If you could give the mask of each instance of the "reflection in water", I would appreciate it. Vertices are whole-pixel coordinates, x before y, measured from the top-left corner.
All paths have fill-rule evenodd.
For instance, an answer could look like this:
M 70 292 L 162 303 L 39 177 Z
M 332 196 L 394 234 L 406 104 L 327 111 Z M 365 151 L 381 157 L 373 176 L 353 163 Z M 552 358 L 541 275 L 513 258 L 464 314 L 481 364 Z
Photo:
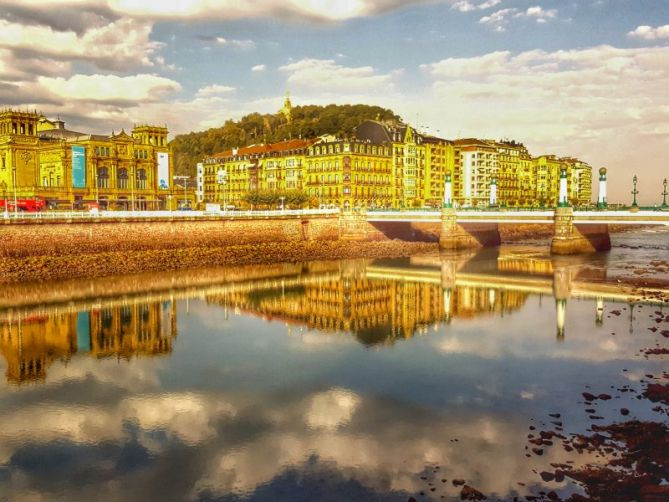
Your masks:
M 114 357 L 128 359 L 134 356 L 151 356 L 169 354 L 172 350 L 172 340 L 176 335 L 176 313 L 174 302 L 127 305 L 69 313 L 56 313 L 26 316 L 8 317 L 0 322 L 0 352 L 7 362 L 7 381 L 18 384 L 45 380 L 47 369 L 56 359 L 67 363 L 75 353 L 97 358 Z
M 543 483 L 535 474 L 569 460 L 577 466 L 594 459 L 586 453 L 574 458 L 559 449 L 547 449 L 541 457 L 526 458 L 528 424 L 540 426 L 555 412 L 570 430 L 583 431 L 590 426 L 577 404 L 585 385 L 608 390 L 610 386 L 635 386 L 644 375 L 658 371 L 658 363 L 638 358 L 639 344 L 653 345 L 656 335 L 648 329 L 647 312 L 663 310 L 658 283 L 643 290 L 615 274 L 601 258 L 552 260 L 533 251 L 508 251 L 392 260 L 327 262 L 185 272 L 149 277 L 45 284 L 37 296 L 33 289 L 0 292 L 0 350 L 8 382 L 0 390 L 0 490 L 8 499 L 141 500 L 406 500 L 423 492 L 423 500 L 460 499 L 460 490 L 451 480 L 461 478 L 489 495 L 509 499 L 549 488 L 565 495 L 577 489 L 566 481 Z M 598 405 L 601 415 L 625 405 L 641 419 L 653 411 L 629 395 Z M 628 322 L 637 326 L 634 337 L 627 334 Z
M 456 318 L 466 318 L 493 313 L 503 314 L 519 308 L 527 297 L 526 293 L 510 291 L 499 291 L 493 288 L 463 286 L 444 289 L 438 284 L 370 278 L 365 276 L 366 268 L 354 271 L 345 270 L 341 277 L 295 287 L 207 296 L 208 302 L 247 313 L 327 333 L 350 332 L 364 345 L 390 344 L 399 338 L 408 339 L 418 333 L 425 334 L 431 325 Z

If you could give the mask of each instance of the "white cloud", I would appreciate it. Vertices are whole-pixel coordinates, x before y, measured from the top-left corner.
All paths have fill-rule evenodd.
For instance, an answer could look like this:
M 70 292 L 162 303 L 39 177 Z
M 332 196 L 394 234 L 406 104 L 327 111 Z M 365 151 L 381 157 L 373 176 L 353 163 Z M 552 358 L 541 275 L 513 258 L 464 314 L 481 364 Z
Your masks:
M 55 78 L 47 77 L 38 77 L 38 83 L 45 92 L 49 93 L 65 100 L 103 102 L 133 102 L 142 103 L 160 101 L 167 94 L 181 89 L 180 84 L 173 80 L 155 75 L 141 74 L 125 77 L 95 74 L 96 75 L 75 75 L 67 79 L 60 77 Z
M 198 97 L 206 97 L 222 95 L 229 94 L 237 90 L 233 87 L 229 86 L 214 84 L 200 88 L 195 95 Z
M 483 10 L 491 8 L 496 6 L 500 4 L 503 0 L 488 0 L 477 4 L 472 2 L 468 0 L 458 0 L 453 4 L 451 8 L 457 10 L 461 12 L 469 12 L 477 10 Z
M 320 95 L 324 97 L 339 96 L 345 94 L 359 96 L 371 96 L 386 93 L 396 92 L 395 80 L 400 72 L 380 73 L 371 66 L 349 67 L 341 65 L 332 60 L 310 59 L 306 58 L 283 66 L 278 69 L 287 74 L 287 81 L 290 88 L 306 94 Z
M 432 0 L 259 0 L 244 2 L 236 0 L 210 0 L 170 1 L 158 2 L 151 0 L 50 0 L 49 8 L 77 6 L 81 10 L 105 7 L 116 14 L 131 17 L 138 17 L 155 20 L 166 19 L 223 20 L 272 16 L 293 17 L 324 21 L 338 21 L 367 16 L 375 15 L 416 4 L 427 3 Z M 36 0 L 5 0 L 6 3 L 31 8 L 42 8 L 45 4 Z
M 493 27 L 497 31 L 505 31 L 511 19 L 534 19 L 537 23 L 541 24 L 546 22 L 550 19 L 554 19 L 557 15 L 557 9 L 544 9 L 540 6 L 532 6 L 523 11 L 516 8 L 511 8 L 501 9 L 489 15 L 480 18 L 479 23 Z
M 519 11 L 515 8 L 507 8 L 505 9 L 501 9 L 489 15 L 480 18 L 479 23 L 487 25 L 494 27 L 498 31 L 505 31 L 505 26 L 508 22 L 509 18 Z
M 252 67 L 251 70 L 253 72 L 264 72 L 266 69 L 266 65 L 264 64 L 260 64 Z
M 665 39 L 669 38 L 669 24 L 661 26 L 655 28 L 645 25 L 639 26 L 634 30 L 629 32 L 628 37 L 640 39 L 648 41 L 654 40 Z
M 511 53 L 507 51 L 497 51 L 486 55 L 468 58 L 449 58 L 430 65 L 422 65 L 421 68 L 426 69 L 433 75 L 439 77 L 471 77 L 485 75 L 489 75 L 494 72 L 500 71 L 504 69 L 508 63 Z
M 0 19 L 0 48 L 8 49 L 14 52 L 18 51 L 60 61 L 77 61 L 90 62 L 103 69 L 126 69 L 133 66 L 154 66 L 153 56 L 162 45 L 149 39 L 153 24 L 143 21 L 128 19 L 122 19 L 98 26 L 93 26 L 82 34 L 71 31 L 58 31 L 50 27 L 41 25 L 25 25 Z
M 332 389 L 315 395 L 311 398 L 309 408 L 306 414 L 305 419 L 306 424 L 311 428 L 316 429 L 334 430 L 350 422 L 353 415 L 361 402 L 361 398 L 353 392 L 343 389 Z
M 256 43 L 252 40 L 248 40 L 226 39 L 223 37 L 215 37 L 214 41 L 215 40 L 218 44 L 242 50 L 252 50 L 256 48 Z
M 520 13 L 515 17 L 522 17 L 535 18 L 538 23 L 545 23 L 548 19 L 552 19 L 556 17 L 557 13 L 557 9 L 544 9 L 540 6 L 534 6 L 528 8 L 524 13 Z
M 643 190 L 652 191 L 653 174 L 664 169 L 660 162 L 669 147 L 669 107 L 659 106 L 666 101 L 666 90 L 669 86 L 669 47 L 620 49 L 609 46 L 550 52 L 535 50 L 514 54 L 504 50 L 470 58 L 450 58 L 422 67 L 434 80 L 431 101 L 439 103 L 438 107 L 414 104 L 422 109 L 423 120 L 432 122 L 438 128 L 449 131 L 450 136 L 513 137 L 527 142 L 532 151 L 576 155 L 595 165 L 608 165 L 614 181 L 617 169 L 621 178 L 628 166 L 634 165 L 647 174 L 644 178 L 648 184 Z M 620 183 L 613 182 L 610 187 L 612 198 L 623 200 L 626 196 Z

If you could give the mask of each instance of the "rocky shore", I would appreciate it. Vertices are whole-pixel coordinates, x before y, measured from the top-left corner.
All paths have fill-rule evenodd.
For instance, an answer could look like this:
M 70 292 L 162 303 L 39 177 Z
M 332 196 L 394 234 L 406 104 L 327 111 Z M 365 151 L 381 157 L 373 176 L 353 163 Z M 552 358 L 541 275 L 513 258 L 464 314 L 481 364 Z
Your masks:
M 51 280 L 82 277 L 98 277 L 111 275 L 219 266 L 224 265 L 269 264 L 284 262 L 303 262 L 315 260 L 362 258 L 383 258 L 404 257 L 419 253 L 439 251 L 435 242 L 414 242 L 392 241 L 365 242 L 327 241 L 319 242 L 311 241 L 297 243 L 285 242 L 219 247 L 199 247 L 81 254 L 74 256 L 45 255 L 11 258 L 0 258 L 0 283 L 12 283 L 26 281 Z
M 357 258 L 381 258 L 404 257 L 419 253 L 438 251 L 440 223 L 419 223 L 401 226 L 387 226 L 374 234 L 374 240 L 366 242 L 339 240 L 333 222 L 326 220 L 310 223 L 309 236 L 305 237 L 301 223 L 297 220 L 281 225 L 273 225 L 265 221 L 215 225 L 210 224 L 179 228 L 162 225 L 90 226 L 80 224 L 26 227 L 5 231 L 0 246 L 0 283 L 10 283 L 86 277 L 96 277 L 144 272 L 248 264 L 262 264 Z M 508 243 L 531 240 L 548 240 L 552 235 L 554 226 L 541 224 L 511 225 L 501 224 L 499 228 L 502 241 Z M 632 226 L 619 226 L 611 232 L 629 230 Z

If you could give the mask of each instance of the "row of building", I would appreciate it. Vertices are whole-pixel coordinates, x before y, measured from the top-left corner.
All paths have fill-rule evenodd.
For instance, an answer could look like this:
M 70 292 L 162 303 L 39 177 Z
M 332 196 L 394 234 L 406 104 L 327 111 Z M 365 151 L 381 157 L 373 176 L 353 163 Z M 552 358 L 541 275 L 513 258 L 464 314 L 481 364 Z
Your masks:
M 82 209 L 89 207 L 130 210 L 165 209 L 175 205 L 182 192 L 173 186 L 173 165 L 166 127 L 151 125 L 136 125 L 128 135 L 124 130 L 108 135 L 89 134 L 67 129 L 62 120 L 50 120 L 38 113 L 7 109 L 0 112 L 0 182 L 1 202 L 4 207 L 21 206 L 21 202 L 30 199 L 42 199 L 49 208 Z
M 312 139 L 299 139 L 230 149 L 207 157 L 197 166 L 197 195 L 199 203 L 213 203 L 244 207 L 248 192 L 262 190 L 283 193 L 293 190 L 305 191 L 313 204 L 346 208 L 405 208 L 440 207 L 443 201 L 446 174 L 451 174 L 453 186 L 453 201 L 461 207 L 485 207 L 491 204 L 491 188 L 496 194 L 492 201 L 506 207 L 550 207 L 557 206 L 561 171 L 567 172 L 569 203 L 576 206 L 590 205 L 592 197 L 592 168 L 586 163 L 574 158 L 551 155 L 532 156 L 526 147 L 519 142 L 472 139 L 448 140 L 420 133 L 409 125 L 369 120 L 359 125 L 353 137 L 344 139 L 328 135 Z
M 89 134 L 67 129 L 62 120 L 50 120 L 38 113 L 7 109 L 0 112 L 0 204 L 6 208 L 19 205 L 21 200 L 40 198 L 49 208 L 76 209 L 164 210 L 190 204 L 194 197 L 201 207 L 209 203 L 248 208 L 247 197 L 250 192 L 267 191 L 282 194 L 293 190 L 305 193 L 311 206 L 330 206 L 344 208 L 405 208 L 440 207 L 443 201 L 446 175 L 451 175 L 454 203 L 462 207 L 484 207 L 493 204 L 510 207 L 551 207 L 557 205 L 561 170 L 567 171 L 569 203 L 576 206 L 590 205 L 592 196 L 592 167 L 578 159 L 557 157 L 553 155 L 532 156 L 524 145 L 516 142 L 473 139 L 448 140 L 420 133 L 410 125 L 369 120 L 359 125 L 351 138 L 340 138 L 328 135 L 310 139 L 296 139 L 231 149 L 205 158 L 197 167 L 197 186 L 194 193 L 174 184 L 173 161 L 165 126 L 138 125 L 128 134 L 124 130 L 108 135 Z M 290 121 L 290 103 L 288 99 L 282 111 Z

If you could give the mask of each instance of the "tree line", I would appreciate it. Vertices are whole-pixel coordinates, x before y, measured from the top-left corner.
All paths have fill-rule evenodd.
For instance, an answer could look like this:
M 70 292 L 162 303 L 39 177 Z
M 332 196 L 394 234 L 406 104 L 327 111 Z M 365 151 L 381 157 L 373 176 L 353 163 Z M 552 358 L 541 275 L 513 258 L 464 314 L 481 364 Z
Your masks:
M 354 105 L 331 105 L 324 106 L 310 105 L 293 107 L 291 114 L 292 120 L 289 124 L 282 113 L 268 114 L 252 113 L 243 117 L 239 121 L 227 120 L 221 127 L 178 135 L 171 142 L 175 165 L 175 174 L 195 176 L 195 166 L 206 156 L 232 148 L 264 143 L 273 143 L 288 139 L 311 138 L 326 134 L 330 134 L 345 138 L 353 135 L 356 127 L 366 120 L 384 120 L 399 121 L 400 117 L 391 110 L 376 106 L 360 104 Z

